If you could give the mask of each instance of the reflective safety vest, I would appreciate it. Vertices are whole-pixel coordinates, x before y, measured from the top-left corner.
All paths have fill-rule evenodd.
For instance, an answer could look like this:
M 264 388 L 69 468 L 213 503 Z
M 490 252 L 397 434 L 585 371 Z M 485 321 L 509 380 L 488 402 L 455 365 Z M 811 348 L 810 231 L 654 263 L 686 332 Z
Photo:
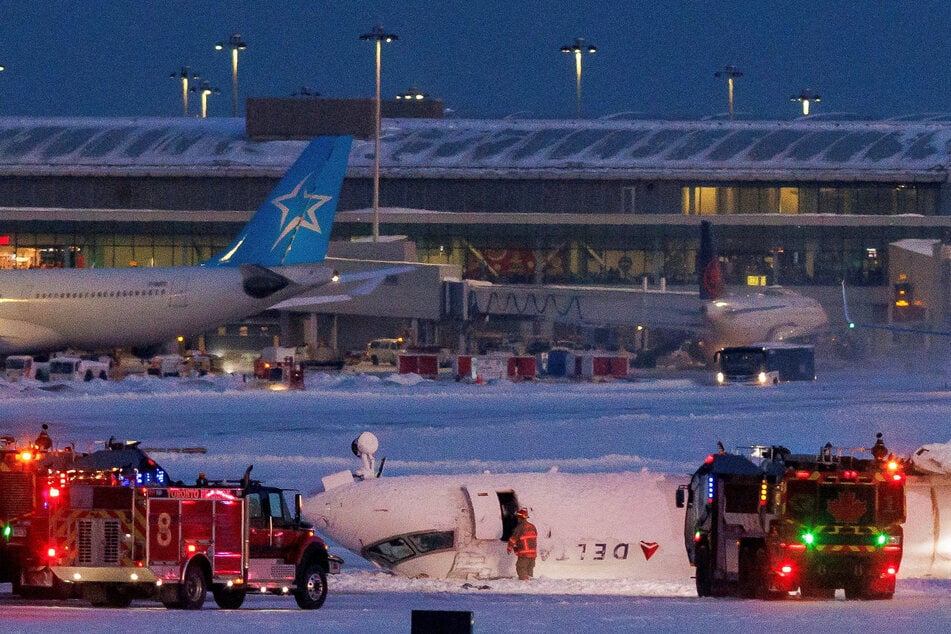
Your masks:
M 517 556 L 533 559 L 537 557 L 537 530 L 535 526 L 528 521 L 524 521 L 516 526 L 509 540 L 509 546 Z

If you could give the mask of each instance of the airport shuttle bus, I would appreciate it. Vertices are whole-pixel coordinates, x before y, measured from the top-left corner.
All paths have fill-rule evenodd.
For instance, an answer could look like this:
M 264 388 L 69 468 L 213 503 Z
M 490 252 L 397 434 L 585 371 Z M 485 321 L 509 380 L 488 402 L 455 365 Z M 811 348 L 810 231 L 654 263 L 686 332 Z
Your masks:
M 714 361 L 717 367 L 716 379 L 718 384 L 741 383 L 764 385 L 778 384 L 778 382 L 815 380 L 814 346 L 809 345 L 797 345 L 785 343 L 772 342 L 752 344 L 747 346 L 735 346 L 723 348 L 714 355 Z

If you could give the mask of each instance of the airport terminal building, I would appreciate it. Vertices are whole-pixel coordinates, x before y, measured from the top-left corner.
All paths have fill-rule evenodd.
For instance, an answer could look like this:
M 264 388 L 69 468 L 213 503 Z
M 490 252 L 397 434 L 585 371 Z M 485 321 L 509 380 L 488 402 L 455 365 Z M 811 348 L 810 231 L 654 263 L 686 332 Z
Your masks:
M 894 288 L 900 280 L 922 308 L 914 317 L 947 324 L 951 317 L 947 280 L 915 280 L 916 270 L 894 270 L 898 262 L 914 261 L 889 254 L 904 243 L 933 252 L 937 277 L 948 276 L 951 228 L 951 117 L 864 121 L 811 118 L 792 121 L 524 120 L 469 120 L 385 117 L 380 160 L 380 234 L 406 236 L 419 262 L 443 266 L 434 279 L 437 287 L 447 275 L 502 284 L 695 287 L 699 220 L 712 220 L 727 284 L 736 287 L 782 284 L 821 300 L 833 322 L 842 320 L 840 281 L 847 281 L 858 318 L 879 323 L 893 320 Z M 333 232 L 334 240 L 348 241 L 372 235 L 373 145 L 364 122 L 300 125 L 301 113 L 269 117 L 269 99 L 248 108 L 248 119 L 0 119 L 0 265 L 4 268 L 75 266 L 115 267 L 196 264 L 228 244 L 315 133 L 356 133 Z M 437 322 L 447 313 L 439 287 L 424 301 L 398 282 L 384 292 L 385 309 L 370 302 L 314 308 L 315 332 L 327 315 L 349 314 L 353 323 L 382 314 L 392 319 Z M 372 320 L 357 328 L 340 347 L 350 348 L 369 333 L 386 336 Z M 414 325 L 426 340 L 438 335 L 438 327 Z M 413 303 L 428 306 L 416 315 Z

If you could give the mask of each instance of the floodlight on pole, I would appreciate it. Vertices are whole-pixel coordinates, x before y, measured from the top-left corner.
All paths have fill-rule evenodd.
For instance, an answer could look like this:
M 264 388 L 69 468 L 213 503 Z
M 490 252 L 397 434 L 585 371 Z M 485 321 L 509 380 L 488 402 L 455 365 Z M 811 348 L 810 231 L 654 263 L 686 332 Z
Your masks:
M 567 54 L 573 54 L 575 61 L 576 91 L 576 118 L 582 118 L 582 91 L 581 87 L 582 73 L 582 58 L 584 53 L 592 54 L 597 52 L 596 46 L 589 44 L 585 44 L 585 38 L 581 37 L 576 37 L 572 45 L 566 45 L 561 47 L 560 51 Z
M 728 89 L 728 100 L 729 118 L 732 122 L 734 118 L 734 79 L 743 75 L 743 74 L 736 66 L 728 65 L 721 71 L 715 72 L 714 76 L 718 78 L 724 77 L 727 79 Z
M 189 66 L 182 66 L 179 73 L 173 72 L 170 74 L 170 78 L 175 79 L 180 79 L 182 88 L 183 116 L 188 117 L 188 95 L 191 81 L 198 81 L 200 77 L 197 73 L 191 75 Z
M 802 106 L 802 112 L 803 116 L 808 116 L 810 109 L 810 103 L 817 103 L 821 101 L 821 97 L 810 89 L 805 89 L 798 95 L 794 95 L 790 97 L 790 101 L 795 102 L 801 102 Z
M 382 43 L 388 43 L 399 39 L 396 34 L 386 32 L 382 26 L 377 25 L 370 32 L 360 35 L 359 40 L 375 42 L 375 137 L 374 167 L 373 184 L 373 241 L 377 242 L 379 238 L 379 182 L 381 134 L 381 57 Z
M 213 94 L 220 94 L 221 90 L 216 87 L 211 87 L 209 82 L 207 80 L 203 80 L 198 86 L 194 86 L 190 88 L 190 92 L 195 92 L 199 94 L 201 99 L 201 118 L 207 118 L 207 97 Z
M 226 48 L 230 49 L 232 54 L 232 116 L 237 118 L 238 106 L 238 53 L 247 49 L 247 45 L 243 42 L 240 34 L 236 33 L 231 35 L 227 42 L 216 42 L 215 49 L 220 51 Z

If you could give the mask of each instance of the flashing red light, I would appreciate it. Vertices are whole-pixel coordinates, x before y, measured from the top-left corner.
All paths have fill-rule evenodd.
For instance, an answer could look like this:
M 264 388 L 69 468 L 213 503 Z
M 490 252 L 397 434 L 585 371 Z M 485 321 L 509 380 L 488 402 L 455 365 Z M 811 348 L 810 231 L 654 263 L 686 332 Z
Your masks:
M 898 572 L 895 566 L 889 566 L 886 570 L 886 574 L 889 575 L 894 575 Z
M 52 487 L 49 490 L 49 497 L 52 498 L 59 497 L 60 495 L 60 491 L 58 488 Z
M 791 543 L 786 546 L 788 550 L 795 551 L 806 551 L 806 543 Z
M 714 461 L 715 457 L 714 454 L 709 454 L 704 461 L 705 464 L 710 464 Z
M 895 482 L 899 482 L 903 481 L 904 477 L 904 475 L 899 473 L 896 473 L 892 475 L 892 480 Z
M 807 471 L 796 471 L 796 477 L 799 479 L 807 479 L 811 476 L 811 472 Z
M 899 468 L 899 464 L 896 460 L 892 460 L 887 463 L 887 469 L 890 471 L 895 471 Z
M 883 552 L 900 552 L 901 550 L 901 546 L 897 545 L 885 545 L 887 546 L 883 546 Z
M 857 471 L 851 470 L 847 470 L 843 472 L 843 476 L 841 476 L 845 479 L 855 479 L 859 476 L 858 475 Z
M 189 553 L 193 553 L 196 552 L 196 546 L 193 544 L 188 544 L 187 546 L 187 550 Z
M 784 564 L 779 568 L 779 572 L 784 575 L 789 574 L 793 571 L 793 567 L 792 566 L 788 564 Z
M 23 461 L 30 461 L 33 457 L 33 456 L 32 452 L 28 451 L 22 451 L 22 452 L 18 454 L 19 459 Z
M 48 558 L 52 559 L 56 557 L 57 553 L 57 549 L 53 547 L 49 547 L 46 553 Z

